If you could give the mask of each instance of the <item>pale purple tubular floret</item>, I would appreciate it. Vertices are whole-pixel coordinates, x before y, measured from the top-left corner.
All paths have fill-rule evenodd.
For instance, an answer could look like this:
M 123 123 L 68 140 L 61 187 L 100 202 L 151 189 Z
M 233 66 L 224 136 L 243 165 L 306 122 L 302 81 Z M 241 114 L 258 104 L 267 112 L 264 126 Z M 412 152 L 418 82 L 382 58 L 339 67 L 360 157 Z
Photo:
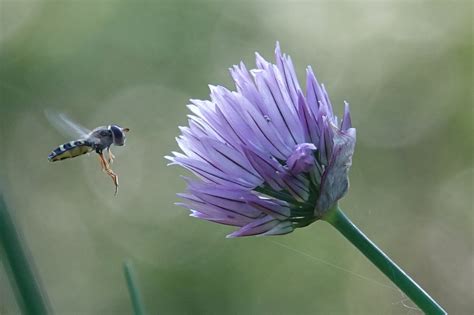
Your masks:
M 187 192 L 179 195 L 185 201 L 179 204 L 191 210 L 191 216 L 205 220 L 240 227 L 227 237 L 235 237 L 255 235 L 276 235 L 290 233 L 296 228 L 307 225 L 324 215 L 346 193 L 348 186 L 348 173 L 355 144 L 355 131 L 352 127 L 349 106 L 346 102 L 342 119 L 339 125 L 324 85 L 319 84 L 310 66 L 306 71 L 306 87 L 304 91 L 300 88 L 291 58 L 281 52 L 277 42 L 275 53 L 276 64 L 272 64 L 256 53 L 256 69 L 248 70 L 242 62 L 229 70 L 238 91 L 231 91 L 221 86 L 210 86 L 210 101 L 192 100 L 188 106 L 192 114 L 188 115 L 189 127 L 180 127 L 181 135 L 176 139 L 182 152 L 173 152 L 173 156 L 166 157 L 171 163 L 185 167 L 196 175 L 198 179 L 186 179 L 188 184 Z
M 355 133 L 355 129 L 351 128 L 346 131 L 337 131 L 334 140 L 334 146 L 332 155 L 330 158 L 329 163 L 321 179 L 321 188 L 320 195 L 317 201 L 316 207 L 316 211 L 323 212 L 329 208 L 347 192 L 349 184 L 348 181 L 348 172 L 352 162 L 352 156 L 354 151 L 356 134 Z
M 347 102 L 343 102 L 345 103 L 344 113 L 343 118 L 341 124 L 341 130 L 346 131 L 351 128 L 352 128 L 352 124 L 350 114 L 349 105 Z
M 304 172 L 309 172 L 314 166 L 316 162 L 314 158 L 313 150 L 316 150 L 316 146 L 311 143 L 304 143 L 296 145 L 295 149 L 288 159 L 286 163 L 290 173 L 294 175 L 297 175 Z

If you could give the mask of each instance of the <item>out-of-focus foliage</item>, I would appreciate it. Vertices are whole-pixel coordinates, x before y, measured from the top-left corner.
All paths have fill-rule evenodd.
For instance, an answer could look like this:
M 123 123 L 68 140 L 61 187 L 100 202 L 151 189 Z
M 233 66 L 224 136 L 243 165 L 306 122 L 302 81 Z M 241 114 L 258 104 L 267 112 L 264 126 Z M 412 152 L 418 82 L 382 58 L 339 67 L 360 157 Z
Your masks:
M 15 314 L 20 312 L 20 309 L 16 301 L 14 294 L 14 287 L 11 286 L 8 275 L 10 271 L 7 266 L 3 264 L 3 258 L 0 262 L 0 295 L 1 299 L 0 300 L 0 314 Z M 1 251 L 2 257 L 3 257 L 4 253 L 5 252 Z
M 251 65 L 256 49 L 271 60 L 276 39 L 292 57 L 301 80 L 307 63 L 312 65 L 319 79 L 326 85 L 335 108 L 341 109 L 343 100 L 349 100 L 359 138 L 351 172 L 351 191 L 340 203 L 354 221 L 452 314 L 473 314 L 473 191 L 472 12 L 471 2 L 396 2 L 234 1 L 0 1 L 0 173 L 6 185 L 6 199 L 15 209 L 56 314 L 127 314 L 132 311 L 121 269 L 124 257 L 134 260 L 147 307 L 152 313 L 177 314 L 407 314 L 411 305 L 365 258 L 323 221 L 284 237 L 229 240 L 222 237 L 232 229 L 188 218 L 187 211 L 173 205 L 176 192 L 183 190 L 182 169 L 167 167 L 163 156 L 177 147 L 174 138 L 178 133 L 177 125 L 185 125 L 188 98 L 208 98 L 207 83 L 230 85 L 227 68 L 243 59 Z M 114 198 L 112 183 L 100 170 L 94 154 L 52 164 L 46 158 L 51 149 L 67 140 L 53 129 L 43 115 L 44 108 L 64 112 L 91 128 L 112 122 L 131 128 L 126 147 L 116 149 L 114 169 L 120 176 L 120 194 Z M 0 310 L 15 314 L 15 305 L 0 269 Z

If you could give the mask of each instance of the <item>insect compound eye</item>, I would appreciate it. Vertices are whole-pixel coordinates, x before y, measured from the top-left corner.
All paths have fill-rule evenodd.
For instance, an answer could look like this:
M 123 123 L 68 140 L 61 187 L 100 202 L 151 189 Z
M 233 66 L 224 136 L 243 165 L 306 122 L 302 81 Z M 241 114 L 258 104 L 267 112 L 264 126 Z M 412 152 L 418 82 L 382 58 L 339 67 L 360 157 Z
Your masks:
M 114 137 L 114 140 L 115 144 L 120 145 L 122 145 L 124 142 L 124 136 L 122 131 L 121 128 L 115 125 L 111 125 L 110 128 Z

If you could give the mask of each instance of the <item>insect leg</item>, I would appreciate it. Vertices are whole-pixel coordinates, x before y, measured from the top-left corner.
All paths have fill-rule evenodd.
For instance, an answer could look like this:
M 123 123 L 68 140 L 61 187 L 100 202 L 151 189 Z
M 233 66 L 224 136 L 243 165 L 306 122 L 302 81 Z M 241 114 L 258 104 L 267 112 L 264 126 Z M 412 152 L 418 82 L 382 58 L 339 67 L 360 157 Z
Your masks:
M 118 180 L 118 175 L 115 173 L 110 169 L 107 172 L 107 174 L 111 177 L 113 181 L 115 186 L 115 190 L 114 195 L 117 195 L 118 191 L 118 185 L 119 187 Z
M 106 172 L 107 166 L 107 165 L 102 153 L 98 153 L 99 160 L 101 167 L 102 171 Z
M 115 158 L 114 154 L 112 152 L 110 147 L 109 146 L 107 150 L 108 152 L 108 161 L 111 165 L 112 164 Z
M 99 153 L 98 154 L 102 169 L 104 171 L 110 176 L 114 183 L 115 187 L 115 195 L 117 194 L 118 190 L 118 175 L 115 173 L 113 171 L 105 158 L 103 153 L 101 152 Z

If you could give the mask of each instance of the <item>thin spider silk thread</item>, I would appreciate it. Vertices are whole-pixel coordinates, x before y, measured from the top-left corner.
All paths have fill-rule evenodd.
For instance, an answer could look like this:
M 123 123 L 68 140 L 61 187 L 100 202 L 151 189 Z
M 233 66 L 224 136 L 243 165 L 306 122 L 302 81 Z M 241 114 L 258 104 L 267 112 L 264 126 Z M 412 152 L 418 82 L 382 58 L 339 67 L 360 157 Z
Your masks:
M 269 240 L 269 242 L 282 247 L 306 257 L 310 259 L 324 264 L 352 275 L 364 280 L 368 281 L 383 287 L 399 292 L 399 290 L 393 286 L 388 285 L 360 274 L 330 262 L 324 260 L 320 258 L 316 257 L 304 252 L 294 248 L 290 247 L 287 245 L 273 240 Z
M 268 240 L 269 242 L 301 255 L 312 260 L 326 265 L 342 271 L 363 280 L 370 282 L 379 286 L 393 290 L 401 294 L 403 298 L 399 301 L 392 304 L 399 304 L 399 303 L 410 311 L 415 311 L 422 312 L 419 308 L 407 305 L 405 302 L 408 298 L 403 292 L 396 287 L 385 284 L 378 281 L 345 268 L 317 257 L 309 254 L 300 250 L 293 248 L 287 245 L 277 241 L 272 240 Z

